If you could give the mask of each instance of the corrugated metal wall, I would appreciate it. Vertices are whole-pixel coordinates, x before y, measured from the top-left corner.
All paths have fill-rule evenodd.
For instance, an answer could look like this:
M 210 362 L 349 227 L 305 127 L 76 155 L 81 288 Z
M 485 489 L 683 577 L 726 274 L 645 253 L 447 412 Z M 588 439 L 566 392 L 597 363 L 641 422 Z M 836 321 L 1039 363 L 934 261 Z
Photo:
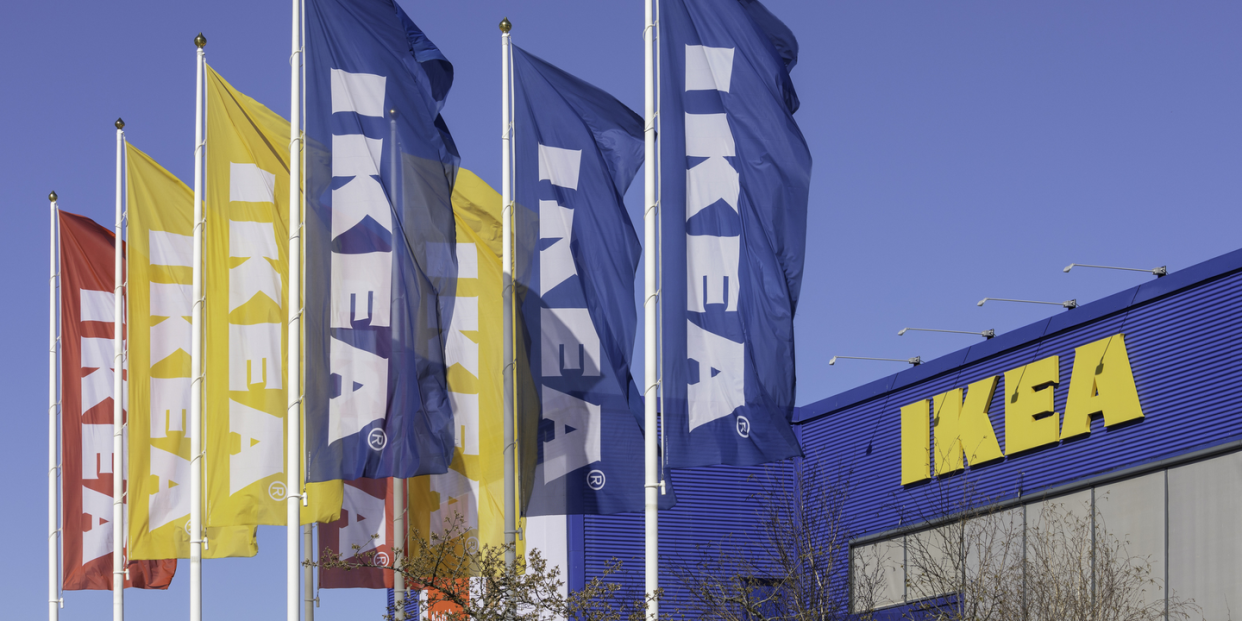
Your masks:
M 1242 438 L 1242 251 L 1238 251 L 997 337 L 991 341 L 948 355 L 911 370 L 800 409 L 798 416 L 804 449 L 813 464 L 844 476 L 850 495 L 845 519 L 854 538 L 933 518 L 957 506 L 968 486 L 974 499 L 1006 500 Z M 1014 456 L 931 483 L 902 487 L 900 483 L 900 407 L 993 375 L 1002 376 L 990 407 L 990 419 L 1003 449 L 1005 445 L 1003 372 L 1052 355 L 1059 355 L 1060 383 L 1055 391 L 1056 411 L 1063 414 L 1076 347 L 1119 333 L 1124 334 L 1145 419 L 1106 430 L 1101 420 L 1093 421 L 1091 435 Z M 669 590 L 663 612 L 690 605 L 685 593 L 673 583 L 670 560 L 692 558 L 696 544 L 730 535 L 744 536 L 752 527 L 754 485 L 746 479 L 763 468 L 716 468 L 674 472 L 679 506 L 661 513 L 661 582 Z M 642 591 L 642 515 L 587 516 L 583 523 L 585 576 L 598 575 L 608 557 L 626 561 L 625 584 Z M 844 595 L 845 583 L 834 585 Z
M 699 546 L 731 537 L 740 542 L 755 537 L 755 495 L 762 487 L 767 476 L 787 477 L 791 466 L 786 462 L 764 466 L 740 467 L 721 466 L 673 471 L 670 477 L 679 501 L 675 508 L 660 513 L 659 531 L 660 581 L 665 593 L 660 611 L 671 614 L 679 610 L 694 619 L 695 601 L 677 578 L 678 568 L 694 569 L 701 557 Z M 623 562 L 623 571 L 609 578 L 623 585 L 621 596 L 627 601 L 641 599 L 644 589 L 644 523 L 642 514 L 620 514 L 608 516 L 583 516 L 585 568 L 587 577 L 601 575 L 610 559 L 615 558 Z

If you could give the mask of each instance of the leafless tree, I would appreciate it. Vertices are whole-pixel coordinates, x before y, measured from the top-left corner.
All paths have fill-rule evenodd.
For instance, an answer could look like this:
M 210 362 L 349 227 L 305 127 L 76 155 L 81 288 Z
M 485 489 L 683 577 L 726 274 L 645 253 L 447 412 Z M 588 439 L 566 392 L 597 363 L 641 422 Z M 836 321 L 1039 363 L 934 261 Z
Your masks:
M 852 615 L 849 601 L 839 596 L 849 582 L 849 534 L 843 514 L 848 494 L 848 475 L 831 476 L 817 464 L 804 463 L 771 465 L 757 479 L 758 491 L 752 496 L 756 528 L 748 535 L 727 537 L 698 547 L 694 556 L 680 561 L 675 574 L 695 601 L 701 617 L 735 621 L 781 620 L 796 621 L 831 621 L 866 618 L 868 614 Z M 873 608 L 870 593 L 874 593 L 882 577 L 872 570 L 855 576 L 855 591 L 861 611 Z
M 1021 507 L 1005 509 L 998 503 L 971 498 L 968 490 L 953 517 L 928 529 L 904 536 L 905 599 L 910 603 L 908 618 L 941 621 L 1146 621 L 1188 619 L 1199 610 L 1193 603 L 1172 595 L 1165 604 L 1162 581 L 1155 575 L 1150 559 L 1129 553 L 1129 540 L 1110 532 L 1102 517 L 1087 503 L 1082 507 L 1052 500 L 1028 505 L 1025 514 Z
M 415 531 L 409 539 L 409 547 L 393 565 L 386 564 L 375 552 L 358 553 L 358 548 L 344 554 L 330 550 L 323 551 L 317 565 L 322 568 L 348 570 L 378 568 L 403 574 L 411 594 L 424 593 L 419 599 L 419 611 L 438 621 L 544 621 L 554 619 L 576 619 L 582 621 L 638 621 L 644 617 L 644 601 L 620 602 L 617 594 L 620 585 L 608 581 L 609 576 L 621 570 L 621 563 L 614 559 L 602 576 L 593 577 L 580 591 L 564 593 L 559 567 L 549 566 L 538 550 L 530 549 L 512 565 L 505 564 L 505 554 L 512 546 L 475 545 L 464 534 L 464 520 L 448 519 L 443 532 L 424 537 Z

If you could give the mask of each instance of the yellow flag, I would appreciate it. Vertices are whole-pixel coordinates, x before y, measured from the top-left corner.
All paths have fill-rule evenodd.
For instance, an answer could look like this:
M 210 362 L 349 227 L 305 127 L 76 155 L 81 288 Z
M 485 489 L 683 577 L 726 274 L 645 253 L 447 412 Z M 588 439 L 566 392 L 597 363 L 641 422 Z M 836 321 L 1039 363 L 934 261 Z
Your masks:
M 286 388 L 288 293 L 289 122 L 235 89 L 209 66 L 204 246 L 205 338 L 206 513 L 209 526 L 282 525 L 286 520 Z M 339 519 L 342 497 L 341 481 L 308 484 L 308 506 L 302 510 L 302 523 L 329 522 Z
M 190 437 L 188 419 L 191 383 L 190 372 L 193 195 L 190 189 L 139 149 L 127 144 L 128 210 L 129 357 L 128 361 L 129 519 L 130 557 L 135 560 L 189 558 L 188 524 L 190 505 Z M 254 526 L 207 528 L 206 558 L 253 556 L 257 551 Z
M 456 179 L 452 200 L 456 224 L 458 271 L 457 289 L 445 352 L 451 403 L 453 408 L 456 446 L 449 472 L 409 479 L 410 526 L 425 537 L 432 532 L 442 532 L 445 521 L 460 515 L 469 531 L 467 535 L 486 545 L 500 545 L 504 543 L 503 380 L 503 339 L 500 195 L 475 174 L 462 168 Z

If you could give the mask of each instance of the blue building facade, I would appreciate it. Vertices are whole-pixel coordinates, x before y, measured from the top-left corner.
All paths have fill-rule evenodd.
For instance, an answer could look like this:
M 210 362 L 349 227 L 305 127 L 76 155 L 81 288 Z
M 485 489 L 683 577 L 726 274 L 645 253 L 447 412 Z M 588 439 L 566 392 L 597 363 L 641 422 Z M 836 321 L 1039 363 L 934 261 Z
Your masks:
M 1242 608 L 1242 249 L 1148 282 L 796 410 L 796 423 L 806 458 L 798 463 L 748 468 L 715 467 L 672 472 L 679 503 L 660 517 L 661 586 L 667 589 L 662 611 L 694 611 L 697 603 L 676 577 L 679 568 L 692 567 L 706 542 L 757 537 L 754 509 L 764 476 L 795 477 L 809 466 L 849 492 L 841 520 L 851 542 L 839 567 L 854 567 L 863 555 L 889 563 L 873 597 L 875 607 L 898 613 L 922 596 L 906 567 L 910 541 L 962 507 L 944 500 L 967 498 L 1002 508 L 1026 522 L 1048 502 L 1089 508 L 1109 533 L 1125 540 L 1130 554 L 1149 560 L 1158 587 L 1145 597 L 1193 599 L 1205 618 L 1222 618 Z M 567 524 L 569 588 L 579 587 L 615 556 L 627 565 L 618 578 L 633 594 L 642 592 L 642 517 L 638 515 L 572 517 Z M 851 600 L 850 572 L 842 571 L 832 588 L 843 601 Z

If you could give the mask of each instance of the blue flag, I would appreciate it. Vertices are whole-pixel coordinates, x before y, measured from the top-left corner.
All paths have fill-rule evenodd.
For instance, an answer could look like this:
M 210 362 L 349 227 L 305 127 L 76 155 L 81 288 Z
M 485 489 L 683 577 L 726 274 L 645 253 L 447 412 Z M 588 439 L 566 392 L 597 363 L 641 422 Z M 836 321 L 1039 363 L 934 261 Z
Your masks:
M 306 57 L 305 375 L 306 436 L 309 480 L 404 477 L 446 472 L 454 448 L 453 417 L 447 392 L 443 345 L 456 289 L 455 230 L 450 200 L 460 158 L 440 112 L 453 80 L 453 66 L 392 0 L 306 0 Z
M 661 160 L 663 421 L 670 467 L 681 468 L 715 464 L 753 465 L 802 454 L 790 425 L 795 397 L 793 320 L 802 279 L 811 157 L 793 115 L 799 104 L 788 73 L 796 61 L 797 43 L 791 32 L 756 0 L 665 0 L 661 5 Z
M 622 198 L 643 161 L 642 119 L 612 96 L 514 46 L 513 50 L 515 163 L 517 255 L 518 305 L 526 371 L 519 385 L 523 453 L 534 455 L 522 477 L 528 515 L 639 512 L 643 507 L 643 437 L 638 421 L 643 408 L 630 369 L 636 326 L 634 284 L 641 248 Z M 663 501 L 671 506 L 674 496 L 666 494 Z

